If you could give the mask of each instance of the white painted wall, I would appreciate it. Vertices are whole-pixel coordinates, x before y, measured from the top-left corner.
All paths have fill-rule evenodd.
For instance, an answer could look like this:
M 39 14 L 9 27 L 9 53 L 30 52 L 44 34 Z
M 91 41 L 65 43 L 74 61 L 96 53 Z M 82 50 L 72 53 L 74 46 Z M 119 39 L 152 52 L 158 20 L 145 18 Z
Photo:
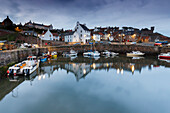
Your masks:
M 43 40 L 53 40 L 54 38 L 53 34 L 51 33 L 49 29 L 48 29 L 46 33 L 43 35 L 39 37 Z
M 75 28 L 76 31 L 75 32 L 77 33 L 76 37 L 79 38 L 80 42 L 83 42 L 84 44 L 91 39 L 90 32 L 91 31 L 86 31 L 81 27 L 79 22 L 77 22 L 77 24 Z
M 53 36 L 53 39 L 57 40 L 58 42 L 59 40 L 59 36 Z
M 65 42 L 80 42 L 79 36 L 77 32 L 73 32 L 75 33 L 72 35 L 68 35 L 64 36 L 65 40 Z
M 64 36 L 65 40 L 65 42 L 73 42 L 73 35 L 68 35 Z
M 97 41 L 101 41 L 101 35 L 97 34 L 93 34 L 93 40 Z

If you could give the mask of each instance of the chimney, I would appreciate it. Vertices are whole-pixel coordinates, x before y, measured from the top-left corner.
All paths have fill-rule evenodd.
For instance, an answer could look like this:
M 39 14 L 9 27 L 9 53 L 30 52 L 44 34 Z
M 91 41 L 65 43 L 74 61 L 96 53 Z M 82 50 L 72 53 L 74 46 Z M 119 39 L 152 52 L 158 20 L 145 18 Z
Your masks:
M 152 33 L 154 31 L 155 27 L 153 25 L 151 28 Z
M 77 21 L 77 25 L 79 25 L 79 21 Z

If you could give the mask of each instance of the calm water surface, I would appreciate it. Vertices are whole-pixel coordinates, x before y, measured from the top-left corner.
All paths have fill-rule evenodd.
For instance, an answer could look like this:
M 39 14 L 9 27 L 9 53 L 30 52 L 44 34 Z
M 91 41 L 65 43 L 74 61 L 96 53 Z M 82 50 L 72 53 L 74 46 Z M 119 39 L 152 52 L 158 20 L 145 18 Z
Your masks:
M 0 81 L 0 113 L 170 113 L 170 64 L 168 61 L 164 61 L 158 60 L 154 58 L 130 58 L 124 57 L 106 58 L 92 59 L 79 57 L 74 59 L 64 58 L 59 58 L 56 60 L 52 60 L 42 64 L 40 68 L 31 76 L 27 77 L 9 78 L 4 77 Z M 14 79 L 18 81 L 10 81 Z

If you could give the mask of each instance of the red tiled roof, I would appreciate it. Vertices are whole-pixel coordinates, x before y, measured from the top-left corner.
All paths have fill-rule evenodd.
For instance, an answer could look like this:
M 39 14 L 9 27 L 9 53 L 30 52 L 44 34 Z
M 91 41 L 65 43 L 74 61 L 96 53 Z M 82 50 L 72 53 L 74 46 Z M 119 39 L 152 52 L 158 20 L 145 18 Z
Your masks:
M 103 33 L 99 32 L 99 35 L 105 35 Z
M 52 33 L 54 37 L 55 36 L 59 36 L 58 33 Z

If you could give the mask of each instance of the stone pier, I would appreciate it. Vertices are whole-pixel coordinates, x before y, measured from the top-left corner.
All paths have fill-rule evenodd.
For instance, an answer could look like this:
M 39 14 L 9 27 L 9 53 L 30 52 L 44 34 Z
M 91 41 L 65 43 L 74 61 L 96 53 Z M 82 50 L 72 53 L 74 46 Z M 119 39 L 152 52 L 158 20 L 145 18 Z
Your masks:
M 0 66 L 4 66 L 10 63 L 13 63 L 18 62 L 24 60 L 29 56 L 31 55 L 38 56 L 43 55 L 41 54 L 48 51 L 48 49 L 46 48 L 29 48 L 27 49 L 21 49 L 15 50 L 1 51 L 0 54 Z
M 80 53 L 78 54 L 82 54 L 84 52 L 93 49 L 91 50 L 96 50 L 100 52 L 105 51 L 103 50 L 107 50 L 120 53 L 121 54 L 126 54 L 128 52 L 135 51 L 139 51 L 143 52 L 147 55 L 157 55 L 161 53 L 163 53 L 170 52 L 170 48 L 166 47 L 149 46 L 133 45 L 114 45 L 110 44 L 106 45 L 101 44 L 97 44 L 92 46 L 90 45 L 82 45 L 70 46 L 72 45 L 68 46 L 64 46 L 48 47 L 48 50 L 51 51 L 57 51 L 60 56 L 62 53 L 63 52 L 70 51 L 72 49 L 78 52 Z

